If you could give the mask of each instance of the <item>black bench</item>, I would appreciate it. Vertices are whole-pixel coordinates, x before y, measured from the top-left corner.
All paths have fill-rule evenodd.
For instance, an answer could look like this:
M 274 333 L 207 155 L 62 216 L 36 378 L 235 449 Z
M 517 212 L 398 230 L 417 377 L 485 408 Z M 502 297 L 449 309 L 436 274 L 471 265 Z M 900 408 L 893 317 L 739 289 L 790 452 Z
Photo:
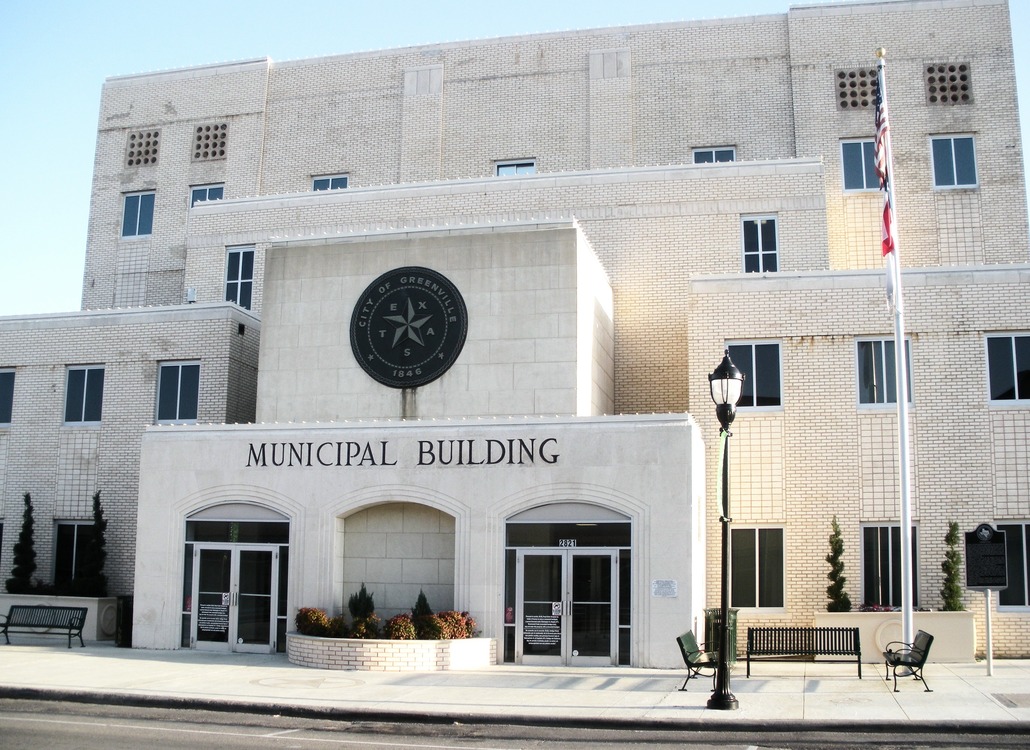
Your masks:
M 886 665 L 886 671 L 885 680 L 893 668 L 894 692 L 899 692 L 897 685 L 898 668 L 908 670 L 903 676 L 910 674 L 923 683 L 926 692 L 933 692 L 926 683 L 923 674 L 923 668 L 927 660 L 934 637 L 924 631 L 919 630 L 911 644 L 898 641 L 887 644 L 887 650 L 883 653 Z
M 748 627 L 747 664 L 747 676 L 750 677 L 752 658 L 772 657 L 781 659 L 800 658 L 813 658 L 817 656 L 835 657 L 854 656 L 856 660 L 859 678 L 862 678 L 861 647 L 858 627 L 768 627 L 752 628 Z
M 718 665 L 713 654 L 704 650 L 697 642 L 695 635 L 692 631 L 688 631 L 676 639 L 687 670 L 687 676 L 679 690 L 684 691 L 690 679 L 701 674 L 704 670 L 710 670 L 713 677 L 713 691 L 716 671 Z
M 0 615 L 3 620 L 0 626 L 8 645 L 10 632 L 18 632 L 50 635 L 67 633 L 68 641 L 68 648 L 71 648 L 72 638 L 76 636 L 80 639 L 80 645 L 84 647 L 82 632 L 87 613 L 87 607 L 35 605 L 12 605 L 7 615 Z

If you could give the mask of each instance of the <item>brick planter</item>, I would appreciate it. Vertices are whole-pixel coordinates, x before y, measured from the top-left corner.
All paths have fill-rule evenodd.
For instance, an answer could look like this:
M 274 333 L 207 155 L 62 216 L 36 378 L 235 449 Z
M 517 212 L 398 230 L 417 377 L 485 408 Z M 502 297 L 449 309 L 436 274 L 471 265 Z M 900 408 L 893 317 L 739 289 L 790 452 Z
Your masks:
M 323 669 L 369 671 L 437 671 L 480 669 L 496 664 L 496 640 L 489 638 L 478 638 L 451 640 L 386 640 L 344 639 L 307 636 L 296 633 L 287 633 L 287 657 L 290 662 L 298 665 Z

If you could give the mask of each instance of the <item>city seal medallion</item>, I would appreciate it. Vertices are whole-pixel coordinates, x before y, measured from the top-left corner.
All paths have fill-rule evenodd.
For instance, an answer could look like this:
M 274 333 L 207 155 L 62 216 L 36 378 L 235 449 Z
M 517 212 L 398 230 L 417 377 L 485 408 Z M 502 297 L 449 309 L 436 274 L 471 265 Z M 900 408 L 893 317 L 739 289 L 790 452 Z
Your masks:
M 403 267 L 385 273 L 376 279 L 364 290 L 352 313 L 350 328 L 350 341 L 355 358 L 368 375 L 381 384 L 394 388 L 411 388 L 424 385 L 440 377 L 453 365 L 463 348 L 467 331 L 467 310 L 463 299 L 456 286 L 440 273 L 424 267 Z

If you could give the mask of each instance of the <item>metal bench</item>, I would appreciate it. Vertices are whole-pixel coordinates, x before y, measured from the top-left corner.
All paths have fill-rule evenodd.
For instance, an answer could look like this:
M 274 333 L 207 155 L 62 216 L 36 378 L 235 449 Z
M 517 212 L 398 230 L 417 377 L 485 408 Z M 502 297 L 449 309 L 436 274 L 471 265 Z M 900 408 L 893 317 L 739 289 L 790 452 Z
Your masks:
M 861 647 L 858 627 L 768 627 L 748 628 L 747 642 L 747 676 L 750 677 L 752 658 L 770 657 L 779 659 L 854 656 L 857 664 L 858 678 L 862 678 Z
M 690 679 L 701 674 L 704 670 L 710 670 L 713 678 L 713 687 L 718 664 L 713 654 L 702 649 L 692 631 L 688 631 L 676 639 L 687 670 L 687 676 L 679 690 L 684 691 Z
M 82 632 L 87 613 L 87 607 L 35 605 L 11 605 L 8 615 L 0 615 L 3 620 L 0 626 L 7 644 L 10 644 L 9 632 L 31 633 L 43 635 L 68 634 L 68 648 L 71 648 L 72 638 L 76 636 L 80 639 L 80 645 L 84 647 Z
M 911 675 L 924 683 L 925 692 L 933 692 L 926 683 L 923 674 L 923 668 L 927 660 L 934 636 L 919 629 L 912 644 L 896 641 L 887 644 L 887 650 L 883 652 L 886 665 L 885 680 L 893 672 L 894 692 L 899 692 L 897 685 L 898 669 L 907 669 L 903 676 Z M 891 648 L 899 646 L 902 648 Z

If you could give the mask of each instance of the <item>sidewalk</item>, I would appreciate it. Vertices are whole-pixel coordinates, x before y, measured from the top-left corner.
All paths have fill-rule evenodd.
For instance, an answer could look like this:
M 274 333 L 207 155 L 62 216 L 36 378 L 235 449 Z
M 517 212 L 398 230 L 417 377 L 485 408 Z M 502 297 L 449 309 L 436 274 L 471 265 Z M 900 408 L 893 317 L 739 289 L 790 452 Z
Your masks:
M 926 728 L 1030 732 L 1030 660 L 995 660 L 993 677 L 988 677 L 985 663 L 927 665 L 930 694 L 915 679 L 900 680 L 897 694 L 879 666 L 867 664 L 859 681 L 853 664 L 805 662 L 764 662 L 752 665 L 752 678 L 745 678 L 742 664 L 733 670 L 731 687 L 741 706 L 735 711 L 707 710 L 711 680 L 692 679 L 686 692 L 678 691 L 684 677 L 682 671 L 627 668 L 548 668 L 501 665 L 474 672 L 388 673 L 317 670 L 290 664 L 283 655 L 218 654 L 192 651 L 143 651 L 93 643 L 68 650 L 58 638 L 36 639 L 22 635 L 10 645 L 0 644 L 0 697 L 35 697 L 94 702 L 266 712 L 354 719 L 455 721 L 493 723 L 559 723 L 568 725 L 715 728 L 804 723 L 805 728 L 918 730 Z

